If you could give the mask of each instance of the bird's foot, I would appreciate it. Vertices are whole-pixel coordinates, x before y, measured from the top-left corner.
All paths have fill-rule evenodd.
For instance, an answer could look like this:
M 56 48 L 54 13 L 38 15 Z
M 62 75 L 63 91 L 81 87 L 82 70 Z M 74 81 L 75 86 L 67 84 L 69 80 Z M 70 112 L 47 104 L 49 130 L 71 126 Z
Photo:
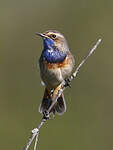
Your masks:
M 43 114 L 43 119 L 47 120 L 50 119 L 49 112 L 48 111 L 44 111 Z
M 69 78 L 68 78 L 66 79 L 65 80 L 65 87 L 69 86 L 71 89 L 71 82 Z

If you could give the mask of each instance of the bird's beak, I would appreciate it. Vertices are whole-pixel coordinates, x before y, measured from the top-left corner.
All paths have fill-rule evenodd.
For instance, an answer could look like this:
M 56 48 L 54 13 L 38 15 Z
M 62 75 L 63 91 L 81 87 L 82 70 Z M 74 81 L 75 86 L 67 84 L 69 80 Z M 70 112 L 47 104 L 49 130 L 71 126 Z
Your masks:
M 36 32 L 35 34 L 42 37 L 43 39 L 44 37 L 47 38 L 47 36 L 45 34 Z

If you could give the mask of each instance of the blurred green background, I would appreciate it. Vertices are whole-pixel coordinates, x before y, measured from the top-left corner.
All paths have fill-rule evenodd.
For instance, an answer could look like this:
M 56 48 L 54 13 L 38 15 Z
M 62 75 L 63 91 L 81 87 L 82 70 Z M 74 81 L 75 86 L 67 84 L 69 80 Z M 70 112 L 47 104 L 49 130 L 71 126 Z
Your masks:
M 47 149 L 48 150 L 56 150 L 60 149 L 65 150 L 113 150 L 113 1 L 99 0 L 68 0 L 70 1 L 62 0 L 9 0 L 5 1 L 1 1 L 0 8 L 0 120 L 0 149 L 17 150 L 22 150 L 30 134 L 31 129 L 35 128 L 40 121 L 41 116 L 38 112 L 38 108 L 43 95 L 44 88 L 41 84 L 39 69 L 37 66 L 37 61 L 40 55 L 42 48 L 42 42 L 41 38 L 37 38 L 34 33 L 37 32 L 42 32 L 51 29 L 56 29 L 65 35 L 69 44 L 71 50 L 76 59 L 76 66 L 80 63 L 83 57 L 87 55 L 90 49 L 94 45 L 98 38 L 102 38 L 102 42 L 94 54 L 86 62 L 81 69 L 76 79 L 73 81 L 71 89 L 67 88 L 65 92 L 65 97 L 67 104 L 67 112 L 62 116 L 56 116 L 55 119 L 48 121 L 41 130 L 39 140 L 38 149 L 41 150 Z M 31 150 L 33 148 L 33 144 L 30 149 Z

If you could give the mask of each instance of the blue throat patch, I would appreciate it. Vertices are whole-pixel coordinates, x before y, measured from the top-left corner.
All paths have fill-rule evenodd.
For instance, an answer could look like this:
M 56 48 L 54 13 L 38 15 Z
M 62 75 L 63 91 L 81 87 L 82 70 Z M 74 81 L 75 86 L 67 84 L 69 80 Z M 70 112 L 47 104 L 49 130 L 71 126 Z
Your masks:
M 52 39 L 48 38 L 43 38 L 43 41 L 44 49 L 51 49 L 54 45 L 54 41 Z
M 66 53 L 63 52 L 58 50 L 58 49 L 54 47 L 54 41 L 52 39 L 48 38 L 44 38 L 43 40 L 44 44 L 43 56 L 47 62 L 52 63 L 59 63 L 63 61 L 64 61 L 64 60 L 66 57 Z

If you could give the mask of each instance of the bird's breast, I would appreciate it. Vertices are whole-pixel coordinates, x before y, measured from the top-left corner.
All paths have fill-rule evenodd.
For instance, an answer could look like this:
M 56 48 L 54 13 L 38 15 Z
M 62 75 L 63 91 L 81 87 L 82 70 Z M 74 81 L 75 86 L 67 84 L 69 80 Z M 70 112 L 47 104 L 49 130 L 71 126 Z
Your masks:
M 72 56 L 70 53 L 68 54 L 67 55 L 62 62 L 58 62 L 54 63 L 48 62 L 42 55 L 39 62 L 40 66 L 41 77 L 44 82 L 45 83 L 47 87 L 51 88 L 55 88 L 57 86 L 66 78 L 71 74 L 74 63 L 73 62 Z
M 48 69 L 52 69 L 61 68 L 66 68 L 64 67 L 68 66 L 69 62 L 69 58 L 67 57 L 61 62 L 51 63 L 45 60 L 44 59 L 44 63 Z

